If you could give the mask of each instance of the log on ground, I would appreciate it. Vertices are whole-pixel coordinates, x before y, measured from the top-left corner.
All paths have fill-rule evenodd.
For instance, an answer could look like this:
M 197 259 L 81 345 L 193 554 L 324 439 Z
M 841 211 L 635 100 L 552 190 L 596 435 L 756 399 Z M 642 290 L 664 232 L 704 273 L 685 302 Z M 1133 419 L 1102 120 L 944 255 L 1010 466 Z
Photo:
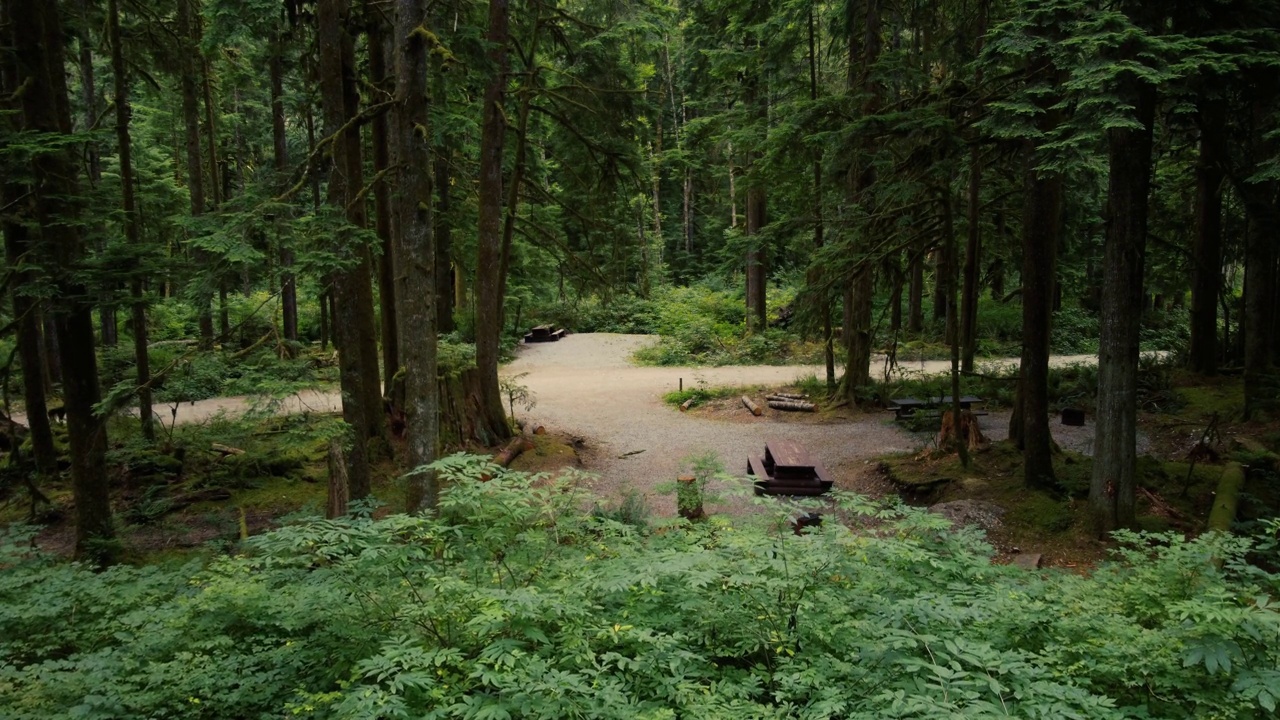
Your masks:
M 509 441 L 498 454 L 494 456 L 493 462 L 502 467 L 509 467 L 512 462 L 523 452 L 534 448 L 533 442 L 523 436 L 517 436 Z
M 760 416 L 762 413 L 762 409 L 747 396 L 742 396 L 741 401 L 744 406 L 751 411 L 754 416 Z
M 769 399 L 767 403 L 770 408 L 787 411 L 794 411 L 813 412 L 817 409 L 814 403 L 799 400 Z
M 1225 532 L 1229 532 L 1236 517 L 1239 494 L 1244 485 L 1245 479 L 1244 467 L 1237 463 L 1229 463 L 1224 469 L 1218 486 L 1214 502 L 1209 514 L 1207 525 L 1207 530 L 1219 530 Z

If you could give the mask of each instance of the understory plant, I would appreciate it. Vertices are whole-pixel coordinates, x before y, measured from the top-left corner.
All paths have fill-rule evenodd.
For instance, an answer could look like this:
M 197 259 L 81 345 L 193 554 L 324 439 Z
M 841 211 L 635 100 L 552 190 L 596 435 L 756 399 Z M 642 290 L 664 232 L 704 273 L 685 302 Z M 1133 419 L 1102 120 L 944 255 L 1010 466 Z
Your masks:
M 1280 578 L 1248 562 L 1251 552 L 1275 556 L 1276 523 L 1260 541 L 1214 533 L 1190 540 L 1177 535 L 1122 534 L 1116 558 L 1088 575 L 1000 567 L 980 534 L 922 511 L 841 494 L 836 500 L 845 519 L 796 535 L 784 521 L 796 508 L 762 499 L 760 520 L 671 521 L 647 531 L 587 511 L 576 474 L 549 477 L 495 469 L 482 458 L 451 456 L 433 465 L 446 485 L 438 514 L 303 520 L 246 541 L 238 553 L 201 566 L 117 567 L 101 572 L 31 552 L 27 534 L 9 533 L 0 552 L 0 716 L 8 718 L 281 718 L 917 718 L 1005 716 L 1031 718 L 1273 718 L 1280 684 L 1280 615 L 1273 604 Z

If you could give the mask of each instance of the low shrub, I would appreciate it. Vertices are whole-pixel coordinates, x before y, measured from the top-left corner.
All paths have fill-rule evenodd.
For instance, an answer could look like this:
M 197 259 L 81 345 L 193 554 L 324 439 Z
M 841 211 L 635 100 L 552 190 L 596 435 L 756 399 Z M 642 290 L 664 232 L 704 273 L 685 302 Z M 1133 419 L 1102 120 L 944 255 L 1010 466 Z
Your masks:
M 1275 558 L 1277 522 L 1257 541 L 1215 533 L 1196 538 L 1120 533 L 1117 556 L 1090 574 L 1027 571 L 991 564 L 992 550 L 974 530 L 954 531 L 943 517 L 841 495 L 836 501 L 861 531 L 831 521 L 801 536 L 782 529 L 793 508 L 770 501 L 772 517 L 761 525 L 678 521 L 648 533 L 613 519 L 582 512 L 583 496 L 565 479 L 495 471 L 482 459 L 453 456 L 435 464 L 447 485 L 438 514 L 306 520 L 248 540 L 238 553 L 200 566 L 115 567 L 103 572 L 31 553 L 28 533 L 10 531 L 0 546 L 0 715 L 16 720 L 55 717 L 219 719 L 237 717 L 379 718 L 397 717 L 548 718 L 809 717 L 1273 718 L 1280 681 L 1280 616 L 1272 605 L 1280 578 L 1244 561 L 1251 551 Z

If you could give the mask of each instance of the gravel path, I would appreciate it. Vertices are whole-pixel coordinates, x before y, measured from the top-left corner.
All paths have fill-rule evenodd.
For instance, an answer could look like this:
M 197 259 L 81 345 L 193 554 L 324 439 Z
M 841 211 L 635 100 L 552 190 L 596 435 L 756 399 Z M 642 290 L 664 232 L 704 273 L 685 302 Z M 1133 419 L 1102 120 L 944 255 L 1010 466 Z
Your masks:
M 640 494 L 659 515 L 675 514 L 674 498 L 655 489 L 687 470 L 690 455 L 712 452 L 731 473 L 744 473 L 747 454 L 762 452 L 766 438 L 798 440 L 828 467 L 840 487 L 876 494 L 887 491 L 869 471 L 868 460 L 888 452 L 916 450 L 922 442 L 893 423 L 887 413 L 862 415 L 853 420 L 834 420 L 830 422 L 777 422 L 766 417 L 751 419 L 745 411 L 728 419 L 682 414 L 663 404 L 661 395 L 676 390 L 682 377 L 686 388 L 702 382 L 709 386 L 766 384 L 780 387 L 808 374 L 824 374 L 818 366 L 740 366 L 705 368 L 636 367 L 628 359 L 636 349 L 654 341 L 653 336 L 610 334 L 574 334 L 558 342 L 524 346 L 517 359 L 502 371 L 505 376 L 529 373 L 518 381 L 532 391 L 537 404 L 531 412 L 517 410 L 517 416 L 585 439 L 584 461 L 589 469 L 601 476 L 596 492 L 614 502 L 630 491 Z M 710 511 L 742 512 L 753 504 L 746 498 L 725 495 Z M 913 363 L 910 370 L 933 374 L 949 370 L 949 361 Z M 1092 355 L 1054 358 L 1054 364 L 1095 361 Z M 1006 414 L 1002 420 L 983 422 L 984 428 L 1008 423 Z

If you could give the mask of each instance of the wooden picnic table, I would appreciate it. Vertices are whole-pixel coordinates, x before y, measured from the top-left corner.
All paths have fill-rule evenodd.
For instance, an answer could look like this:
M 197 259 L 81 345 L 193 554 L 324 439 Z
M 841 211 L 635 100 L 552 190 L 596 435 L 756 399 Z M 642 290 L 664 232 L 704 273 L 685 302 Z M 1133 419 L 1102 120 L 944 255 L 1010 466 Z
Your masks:
M 953 405 L 953 395 L 940 396 L 928 396 L 925 400 L 909 397 L 891 399 L 887 409 L 894 412 L 896 420 L 913 416 L 917 410 L 928 409 L 936 409 L 945 410 Z M 960 405 L 962 410 L 971 410 L 973 404 L 986 402 L 983 398 L 967 395 L 959 398 Z
M 761 479 L 755 483 L 757 494 L 808 495 L 819 495 L 828 491 L 833 483 L 824 465 L 809 454 L 799 443 L 789 440 L 774 439 L 767 441 L 764 456 L 748 456 L 748 473 Z

